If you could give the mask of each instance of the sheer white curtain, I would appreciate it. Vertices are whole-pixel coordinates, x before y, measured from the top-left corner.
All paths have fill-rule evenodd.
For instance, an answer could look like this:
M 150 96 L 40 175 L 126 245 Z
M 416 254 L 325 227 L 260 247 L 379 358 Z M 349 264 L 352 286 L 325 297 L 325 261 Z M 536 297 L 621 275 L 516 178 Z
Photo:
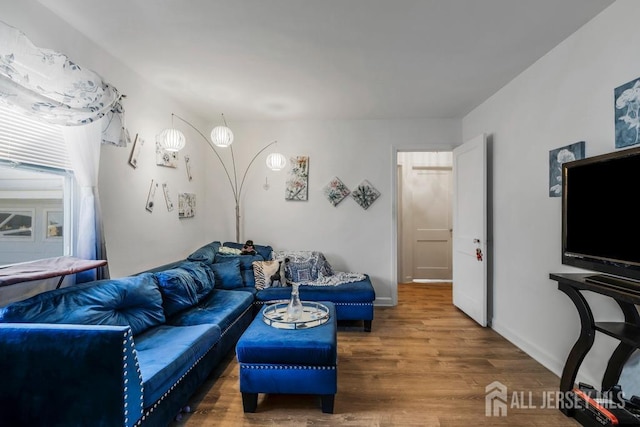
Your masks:
M 0 21 L 0 102 L 18 111 L 24 112 L 42 121 L 61 125 L 70 160 L 80 191 L 80 201 L 75 256 L 85 259 L 107 259 L 102 224 L 98 191 L 98 174 L 101 143 L 109 143 L 124 147 L 130 141 L 124 125 L 124 110 L 121 103 L 122 98 L 117 89 L 106 82 L 96 73 L 81 66 L 62 53 L 36 46 L 20 30 Z M 99 270 L 76 274 L 76 281 L 81 282 L 108 277 L 108 269 L 104 267 Z
M 103 120 L 107 118 L 103 118 L 88 124 L 79 126 L 63 126 L 63 133 L 71 164 L 74 171 L 76 180 L 80 190 L 78 220 L 78 228 L 75 254 L 78 258 L 87 259 L 106 259 L 106 249 L 104 239 L 98 191 L 98 181 Z M 81 282 L 108 277 L 108 270 L 105 268 L 76 274 L 76 281 Z

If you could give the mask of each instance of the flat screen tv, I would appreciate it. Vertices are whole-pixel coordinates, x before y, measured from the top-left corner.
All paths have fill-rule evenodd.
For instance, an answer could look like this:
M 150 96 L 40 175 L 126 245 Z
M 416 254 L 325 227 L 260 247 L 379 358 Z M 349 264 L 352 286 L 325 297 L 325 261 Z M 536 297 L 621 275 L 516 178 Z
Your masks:
M 589 281 L 617 286 L 631 287 L 640 290 L 640 206 L 640 148 L 633 148 L 565 163 L 562 169 L 562 260 L 563 264 L 603 273 L 587 277 Z

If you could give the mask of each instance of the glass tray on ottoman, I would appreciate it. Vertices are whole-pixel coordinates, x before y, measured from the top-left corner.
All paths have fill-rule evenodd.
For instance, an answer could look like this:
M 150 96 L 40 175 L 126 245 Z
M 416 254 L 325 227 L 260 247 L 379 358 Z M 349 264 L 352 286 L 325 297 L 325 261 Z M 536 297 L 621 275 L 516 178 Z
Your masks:
M 301 302 L 303 308 L 301 318 L 295 321 L 291 321 L 287 320 L 287 308 L 289 300 L 269 304 L 262 312 L 262 319 L 266 324 L 279 329 L 306 329 L 322 325 L 329 320 L 329 308 L 319 302 L 305 301 Z

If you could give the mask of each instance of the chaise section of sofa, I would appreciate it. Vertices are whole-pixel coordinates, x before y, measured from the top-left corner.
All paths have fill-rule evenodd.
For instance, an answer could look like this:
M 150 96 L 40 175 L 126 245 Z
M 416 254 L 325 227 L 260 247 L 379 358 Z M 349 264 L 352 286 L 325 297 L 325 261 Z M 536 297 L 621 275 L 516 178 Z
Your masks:
M 275 259 L 282 261 L 287 260 L 285 271 L 286 279 L 300 281 L 304 277 L 308 283 L 299 285 L 300 299 L 308 301 L 329 301 L 335 303 L 337 320 L 363 320 L 364 331 L 371 331 L 374 312 L 375 291 L 369 276 L 365 274 L 346 273 L 347 281 L 322 285 L 312 281 L 321 277 L 339 277 L 340 272 L 335 273 L 322 253 L 314 251 L 274 251 L 270 245 L 255 245 L 257 255 L 230 255 L 219 251 L 220 247 L 240 249 L 243 244 L 235 242 L 224 242 L 214 241 L 200 248 L 186 258 L 205 263 L 211 267 L 216 278 L 216 287 L 234 291 L 251 292 L 255 299 L 256 312 L 265 304 L 277 301 L 290 299 L 291 286 L 282 286 L 257 288 L 253 265 L 257 262 Z

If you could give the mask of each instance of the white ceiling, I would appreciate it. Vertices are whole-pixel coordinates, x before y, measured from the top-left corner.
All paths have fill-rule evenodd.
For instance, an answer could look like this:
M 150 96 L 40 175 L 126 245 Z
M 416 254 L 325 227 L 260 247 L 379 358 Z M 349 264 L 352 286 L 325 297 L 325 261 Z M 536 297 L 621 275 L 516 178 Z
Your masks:
M 218 117 L 221 112 L 230 120 L 430 118 L 461 118 L 613 2 L 615 0 L 314 0 L 38 0 L 44 5 L 155 85 L 164 89 L 203 117 Z

